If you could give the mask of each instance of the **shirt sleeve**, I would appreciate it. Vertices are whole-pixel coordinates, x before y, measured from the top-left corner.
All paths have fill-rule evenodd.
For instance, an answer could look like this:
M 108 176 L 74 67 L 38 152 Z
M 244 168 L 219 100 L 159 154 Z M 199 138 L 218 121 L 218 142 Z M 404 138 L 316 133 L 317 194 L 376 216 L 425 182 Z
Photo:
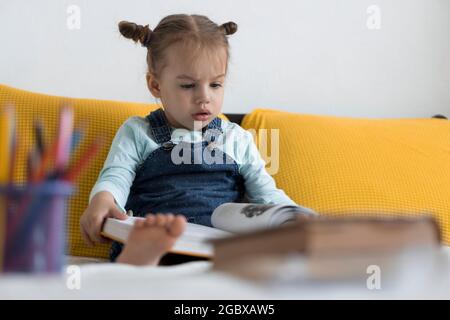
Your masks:
M 282 190 L 277 188 L 274 180 L 268 173 L 265 168 L 265 162 L 261 156 L 254 142 L 252 134 L 245 130 L 245 143 L 242 156 L 242 163 L 240 167 L 240 173 L 245 180 L 246 194 L 247 199 L 252 203 L 273 204 L 279 204 L 298 205 Z
M 114 138 L 109 152 L 102 169 L 99 174 L 97 181 L 90 194 L 89 203 L 97 192 L 103 191 L 107 191 L 112 194 L 118 206 L 124 211 L 124 207 L 126 203 L 135 174 L 136 169 L 141 160 L 141 146 L 139 143 L 142 139 L 138 124 L 134 117 L 127 120 L 118 130 Z

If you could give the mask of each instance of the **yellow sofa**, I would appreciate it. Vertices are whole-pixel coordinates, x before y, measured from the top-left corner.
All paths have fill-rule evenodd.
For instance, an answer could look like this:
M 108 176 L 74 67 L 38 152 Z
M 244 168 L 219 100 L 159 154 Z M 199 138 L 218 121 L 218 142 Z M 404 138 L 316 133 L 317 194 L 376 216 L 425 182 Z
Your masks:
M 279 187 L 285 190 L 293 200 L 322 214 L 336 215 L 352 213 L 381 214 L 410 214 L 431 213 L 436 217 L 441 229 L 444 243 L 450 245 L 450 121 L 439 119 L 404 119 L 372 120 L 296 114 L 267 109 L 257 109 L 245 116 L 241 124 L 245 129 L 255 129 L 256 142 L 261 141 L 263 134 L 258 140 L 258 134 L 278 130 L 279 140 L 279 169 L 273 175 Z M 20 141 L 17 163 L 14 173 L 14 181 L 24 182 L 26 157 L 34 138 L 31 128 L 32 118 L 41 118 L 46 129 L 45 136 L 48 142 L 55 134 L 58 111 L 63 102 L 71 102 L 75 111 L 75 125 L 87 123 L 86 137 L 71 159 L 76 160 L 95 136 L 103 136 L 107 142 L 96 159 L 77 181 L 76 192 L 69 202 L 68 225 L 68 254 L 76 256 L 107 257 L 108 246 L 102 244 L 90 249 L 84 244 L 79 231 L 79 218 L 88 203 L 88 196 L 102 166 L 115 132 L 127 118 L 134 115 L 143 116 L 161 106 L 154 104 L 147 104 L 89 99 L 78 99 L 45 95 L 0 85 L 0 106 L 13 102 L 16 108 Z M 270 140 L 267 149 L 271 150 Z
M 279 145 L 280 155 L 278 172 L 273 176 L 279 187 L 283 189 L 298 203 L 311 208 L 324 215 L 341 215 L 354 214 L 395 216 L 406 215 L 433 214 L 440 227 L 443 243 L 450 245 L 450 121 L 436 118 L 412 119 L 363 119 L 299 114 L 263 109 L 256 109 L 244 117 L 242 124 L 243 128 L 272 129 L 279 129 Z M 269 135 L 267 130 L 263 136 Z

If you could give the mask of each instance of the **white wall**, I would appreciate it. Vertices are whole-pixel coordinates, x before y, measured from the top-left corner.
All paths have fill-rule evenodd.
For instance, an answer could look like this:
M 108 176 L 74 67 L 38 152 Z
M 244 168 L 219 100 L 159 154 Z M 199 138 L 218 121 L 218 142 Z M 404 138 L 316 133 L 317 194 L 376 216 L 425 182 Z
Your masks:
M 294 112 L 362 117 L 427 117 L 437 113 L 450 114 L 450 0 L 277 0 L 177 0 L 39 0 L 0 0 L 0 83 L 48 94 L 118 100 L 156 102 L 145 86 L 145 49 L 120 36 L 116 24 L 121 20 L 129 20 L 154 27 L 164 15 L 176 13 L 204 14 L 219 24 L 232 20 L 238 24 L 238 32 L 230 37 L 232 58 L 223 112 L 247 112 L 256 107 L 275 108 Z M 72 30 L 67 27 L 67 9 L 71 4 L 80 7 L 81 28 Z M 377 5 L 381 12 L 380 29 L 372 30 L 367 27 L 367 20 L 374 16 L 366 11 L 370 5 Z

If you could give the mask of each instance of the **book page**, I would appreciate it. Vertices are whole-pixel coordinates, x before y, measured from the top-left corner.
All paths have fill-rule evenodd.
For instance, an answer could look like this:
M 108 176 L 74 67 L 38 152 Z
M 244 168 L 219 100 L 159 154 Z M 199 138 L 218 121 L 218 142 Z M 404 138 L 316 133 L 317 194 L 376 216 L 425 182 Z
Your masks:
M 215 209 L 211 219 L 213 227 L 234 233 L 244 233 L 256 230 L 280 226 L 285 223 L 295 221 L 296 217 L 301 213 L 301 207 L 287 205 L 236 203 L 225 203 Z
M 213 255 L 213 248 L 209 241 L 209 240 L 213 239 L 222 238 L 232 235 L 229 233 L 224 231 L 209 227 L 195 224 L 191 223 L 187 223 L 186 228 L 184 232 L 176 242 L 174 246 L 170 251 L 174 253 L 178 253 L 209 257 Z
M 230 233 L 214 228 L 190 223 L 186 223 L 186 229 L 176 242 L 170 252 L 198 256 L 208 257 L 212 256 L 213 250 L 208 240 L 226 237 L 231 235 Z M 102 233 L 105 236 L 122 243 L 126 243 L 129 233 L 133 226 L 134 222 L 138 219 L 145 219 L 141 217 L 129 217 L 125 220 L 121 220 L 112 218 L 108 218 L 105 222 Z

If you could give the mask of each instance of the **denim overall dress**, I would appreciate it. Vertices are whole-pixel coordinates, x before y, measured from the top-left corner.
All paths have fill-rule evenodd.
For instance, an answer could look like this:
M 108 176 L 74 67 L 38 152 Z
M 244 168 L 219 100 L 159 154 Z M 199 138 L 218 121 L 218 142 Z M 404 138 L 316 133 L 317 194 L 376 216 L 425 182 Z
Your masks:
M 162 108 L 150 113 L 147 117 L 154 140 L 159 145 L 136 170 L 136 174 L 124 209 L 133 211 L 134 216 L 144 216 L 148 213 L 171 213 L 184 215 L 188 222 L 204 225 L 211 226 L 211 216 L 214 209 L 225 202 L 242 202 L 245 192 L 244 181 L 238 170 L 238 165 L 234 160 L 215 146 L 214 142 L 223 132 L 221 125 L 221 119 L 216 117 L 207 126 L 202 129 L 202 141 L 193 143 L 182 141 L 176 145 L 171 140 L 171 130 Z M 110 258 L 113 262 L 122 250 L 122 244 L 113 241 L 110 252 Z M 179 156 L 186 160 L 184 152 L 190 152 L 190 161 L 173 161 L 173 150 Z M 204 154 L 209 154 L 220 161 L 211 162 L 204 159 Z

